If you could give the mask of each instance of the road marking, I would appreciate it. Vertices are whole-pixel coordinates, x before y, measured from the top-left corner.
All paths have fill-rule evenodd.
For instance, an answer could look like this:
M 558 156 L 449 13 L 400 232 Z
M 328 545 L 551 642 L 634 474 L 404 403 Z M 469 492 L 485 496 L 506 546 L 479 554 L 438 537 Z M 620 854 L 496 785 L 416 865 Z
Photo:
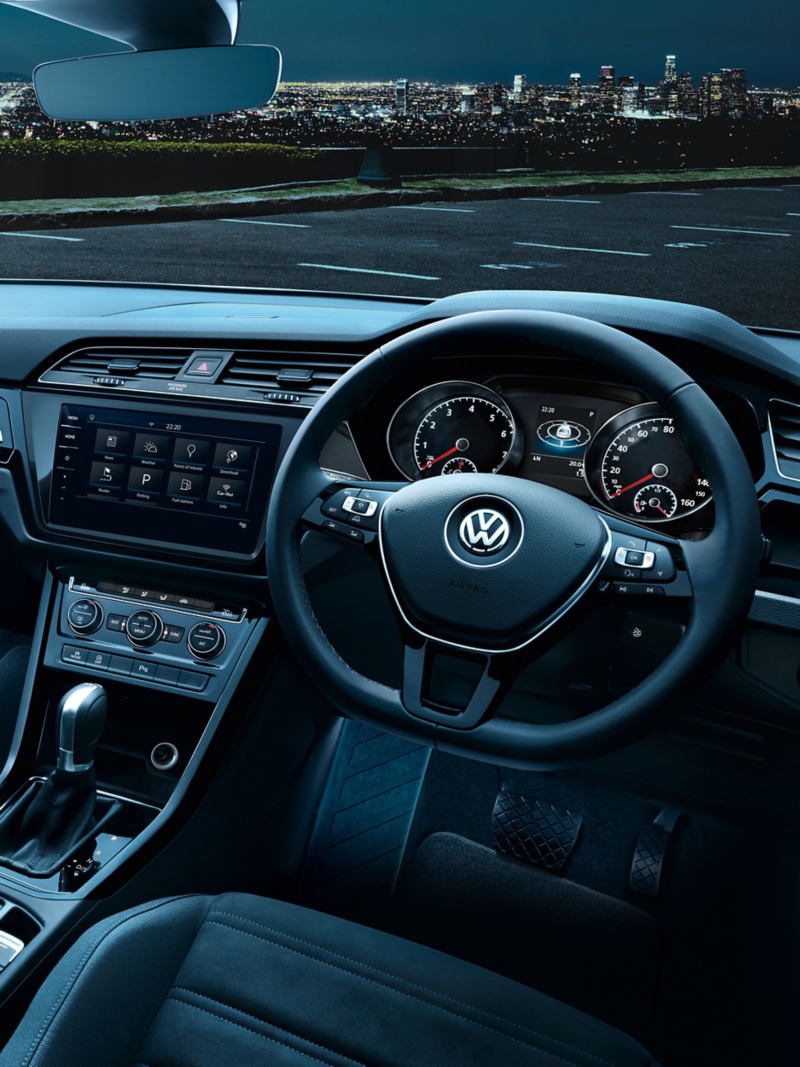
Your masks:
M 580 200 L 571 198 L 553 197 L 541 197 L 537 198 L 529 197 L 518 198 L 523 201 L 536 202 L 554 202 L 574 204 L 600 204 L 600 201 Z
M 703 196 L 704 194 L 700 192 L 684 191 L 672 191 L 650 190 L 642 190 L 640 191 L 634 191 L 632 195 L 668 195 L 691 196 Z
M 21 237 L 25 237 L 37 239 L 43 239 L 76 242 L 84 242 L 85 239 L 55 236 L 40 234 L 25 233 L 10 231 L 1 231 L 0 235 L 4 236 Z
M 513 269 L 518 269 L 529 270 L 536 269 L 532 266 L 519 264 L 481 264 L 480 267 L 488 269 L 504 270 Z
M 736 228 L 704 227 L 700 226 L 680 225 L 672 225 L 671 228 L 699 231 L 710 232 L 741 233 L 745 234 L 789 237 L 793 234 L 773 231 L 755 231 L 746 229 Z
M 459 209 L 433 206 L 411 205 L 390 205 L 391 209 L 406 210 L 443 211 L 447 212 L 466 213 L 475 213 L 475 209 Z
M 650 257 L 651 253 L 643 253 L 624 251 L 608 250 L 593 248 L 566 246 L 559 246 L 548 244 L 529 242 L 512 242 L 517 246 L 534 247 L 561 250 L 570 250 L 588 252 L 592 252 L 641 257 Z
M 218 221 L 237 223 L 260 225 L 289 227 L 294 228 L 311 228 L 309 224 L 295 224 L 287 223 L 256 220 L 236 219 L 227 219 L 225 218 Z
M 800 213 L 795 213 L 787 212 L 786 215 L 789 216 L 796 217 L 800 217 Z
M 438 277 L 418 275 L 416 274 L 360 268 L 356 268 L 341 266 L 317 264 L 318 263 L 298 263 L 297 266 L 331 270 L 379 275 L 427 280 L 442 280 Z
M 705 243 L 687 242 L 680 242 L 678 243 L 668 243 L 664 245 L 664 247 L 675 248 L 704 248 L 709 246 Z

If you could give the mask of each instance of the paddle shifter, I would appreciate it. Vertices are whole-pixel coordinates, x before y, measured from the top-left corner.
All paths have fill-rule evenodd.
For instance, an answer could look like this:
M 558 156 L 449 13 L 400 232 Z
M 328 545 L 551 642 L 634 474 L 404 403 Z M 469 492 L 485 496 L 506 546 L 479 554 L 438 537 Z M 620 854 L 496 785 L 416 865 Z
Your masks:
M 56 872 L 77 848 L 90 839 L 98 824 L 94 753 L 106 722 L 107 697 L 103 687 L 94 683 L 82 683 L 67 692 L 60 702 L 57 713 L 57 733 L 58 755 L 56 768 L 44 782 L 32 781 L 22 795 L 0 814 L 0 863 L 32 876 L 47 877 Z
M 86 682 L 74 687 L 62 699 L 57 712 L 58 752 L 57 769 L 62 772 L 78 774 L 90 770 L 93 766 L 95 749 L 105 726 L 108 702 L 106 692 L 99 684 Z

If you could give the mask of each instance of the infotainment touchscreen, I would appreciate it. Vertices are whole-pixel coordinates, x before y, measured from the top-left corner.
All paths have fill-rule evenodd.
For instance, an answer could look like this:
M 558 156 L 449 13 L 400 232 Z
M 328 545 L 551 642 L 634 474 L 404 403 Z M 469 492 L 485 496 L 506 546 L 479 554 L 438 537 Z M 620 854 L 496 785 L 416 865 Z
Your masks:
M 83 407 L 69 404 L 61 407 L 50 499 L 49 523 L 91 534 L 109 534 L 250 555 L 256 548 L 275 467 L 281 435 L 280 425 L 159 414 Z

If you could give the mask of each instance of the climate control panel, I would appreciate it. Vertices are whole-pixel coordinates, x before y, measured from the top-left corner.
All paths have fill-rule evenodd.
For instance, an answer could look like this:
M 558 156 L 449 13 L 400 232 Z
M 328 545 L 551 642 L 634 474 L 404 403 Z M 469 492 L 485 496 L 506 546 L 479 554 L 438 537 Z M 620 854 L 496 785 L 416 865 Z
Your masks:
M 140 684 L 177 689 L 185 694 L 215 700 L 240 657 L 256 622 L 242 609 L 227 605 L 221 608 L 211 601 L 151 591 L 143 587 L 74 579 L 59 587 L 60 602 L 52 621 L 45 656 L 45 665 L 60 670 L 73 670 L 84 674 L 98 672 Z M 203 605 L 200 612 L 194 604 Z

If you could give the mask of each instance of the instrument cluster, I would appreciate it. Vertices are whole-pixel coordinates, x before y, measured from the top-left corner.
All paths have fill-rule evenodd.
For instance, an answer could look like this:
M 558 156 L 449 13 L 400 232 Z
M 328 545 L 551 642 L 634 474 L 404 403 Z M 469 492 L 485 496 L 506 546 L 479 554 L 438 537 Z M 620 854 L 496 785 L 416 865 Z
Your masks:
M 540 390 L 518 381 L 495 382 L 495 389 L 471 381 L 453 380 L 426 386 L 401 403 L 388 426 L 386 442 L 393 463 L 406 479 L 502 472 L 543 481 L 590 500 L 610 512 L 648 524 L 688 520 L 713 499 L 708 480 L 686 451 L 677 425 L 656 403 L 633 403 L 614 390 L 595 396 Z

